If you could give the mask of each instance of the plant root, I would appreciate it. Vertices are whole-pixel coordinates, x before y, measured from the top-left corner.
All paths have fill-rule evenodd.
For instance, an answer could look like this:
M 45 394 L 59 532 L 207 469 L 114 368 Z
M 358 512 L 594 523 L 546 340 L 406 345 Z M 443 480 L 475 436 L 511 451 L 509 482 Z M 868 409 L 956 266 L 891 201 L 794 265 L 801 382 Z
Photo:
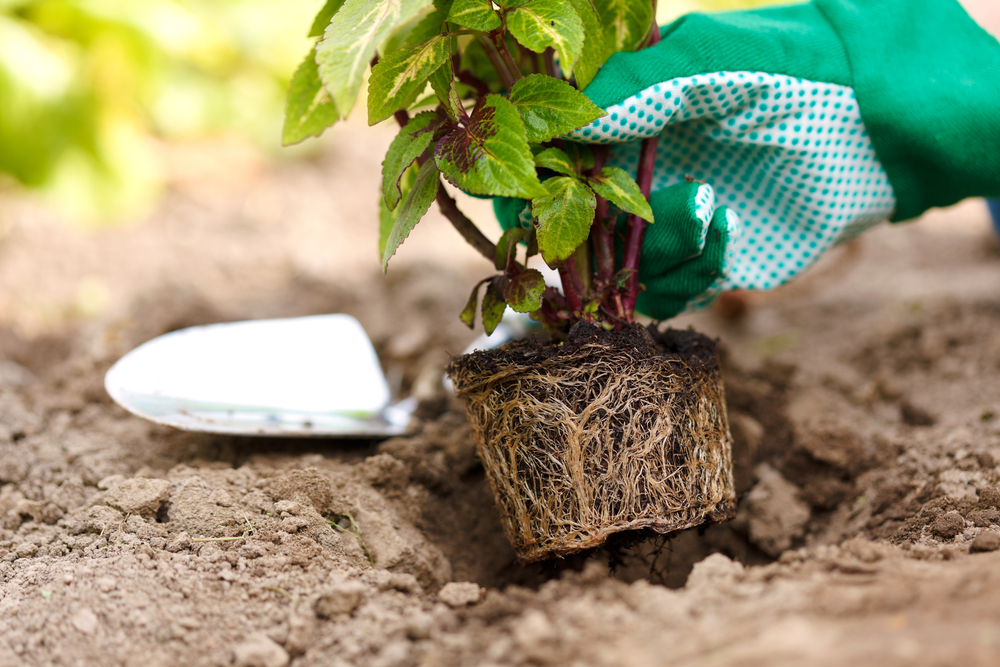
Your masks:
M 503 525 L 520 560 L 526 563 L 571 554 L 601 545 L 615 532 L 645 529 L 667 534 L 704 523 L 732 518 L 735 512 L 730 437 L 715 343 L 697 333 L 668 330 L 662 333 L 633 325 L 622 331 L 605 332 L 582 322 L 571 331 L 569 340 L 559 345 L 544 345 L 536 340 L 518 341 L 497 350 L 476 352 L 454 360 L 448 370 L 460 396 L 466 399 L 468 416 L 489 481 L 501 511 Z

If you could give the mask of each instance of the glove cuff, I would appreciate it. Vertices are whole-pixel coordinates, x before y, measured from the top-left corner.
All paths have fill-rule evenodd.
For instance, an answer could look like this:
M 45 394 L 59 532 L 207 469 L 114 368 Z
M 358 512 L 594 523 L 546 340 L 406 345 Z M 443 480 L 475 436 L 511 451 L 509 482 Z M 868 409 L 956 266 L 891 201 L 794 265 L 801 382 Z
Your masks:
M 932 207 L 947 206 L 970 196 L 1000 196 L 1000 43 L 970 18 L 956 0 L 815 0 L 816 7 L 823 13 L 843 41 L 850 65 L 852 82 L 863 119 L 878 156 L 896 193 L 897 206 L 893 221 L 912 219 Z

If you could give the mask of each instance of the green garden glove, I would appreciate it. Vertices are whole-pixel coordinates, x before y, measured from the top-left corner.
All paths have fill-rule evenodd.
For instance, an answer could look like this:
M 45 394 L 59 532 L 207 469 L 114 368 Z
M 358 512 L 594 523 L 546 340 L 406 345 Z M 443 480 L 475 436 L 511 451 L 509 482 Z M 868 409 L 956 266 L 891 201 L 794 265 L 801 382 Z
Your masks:
M 802 5 L 709 15 L 690 14 L 662 29 L 662 42 L 642 52 L 614 54 L 584 92 L 609 114 L 567 137 L 581 142 L 614 144 L 608 163 L 635 173 L 640 139 L 660 133 L 651 202 L 656 222 L 646 232 L 640 271 L 639 311 L 661 320 L 705 303 L 729 289 L 770 289 L 791 280 L 815 262 L 824 251 L 883 220 L 910 220 L 931 207 L 949 205 L 969 196 L 1000 196 L 1000 44 L 967 15 L 956 0 L 816 0 Z M 511 226 L 522 206 L 498 200 L 496 208 L 503 226 Z M 684 183 L 688 175 L 706 184 Z

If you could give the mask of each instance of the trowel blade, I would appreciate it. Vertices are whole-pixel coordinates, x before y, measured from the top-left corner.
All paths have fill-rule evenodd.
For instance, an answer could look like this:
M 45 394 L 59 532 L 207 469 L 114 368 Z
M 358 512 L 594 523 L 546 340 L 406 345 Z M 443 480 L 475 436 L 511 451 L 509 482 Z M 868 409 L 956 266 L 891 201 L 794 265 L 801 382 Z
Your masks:
M 390 393 L 376 354 L 360 323 L 349 315 L 335 314 L 307 317 L 217 324 L 190 328 L 166 334 L 144 344 L 122 357 L 107 373 L 104 386 L 114 400 L 135 415 L 184 430 L 227 434 L 294 437 L 373 437 L 399 435 L 409 426 L 411 407 L 403 404 L 390 406 Z

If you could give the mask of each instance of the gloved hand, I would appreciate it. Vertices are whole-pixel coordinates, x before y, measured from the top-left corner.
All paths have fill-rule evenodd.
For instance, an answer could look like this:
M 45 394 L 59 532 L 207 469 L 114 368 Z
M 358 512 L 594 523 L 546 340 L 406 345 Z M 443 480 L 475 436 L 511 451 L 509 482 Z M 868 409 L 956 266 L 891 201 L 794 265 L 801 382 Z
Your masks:
M 1000 196 L 1000 44 L 975 23 L 955 0 L 814 0 L 808 4 L 711 15 L 690 14 L 662 29 L 662 41 L 651 49 L 613 55 L 584 92 L 609 114 L 568 137 L 576 141 L 613 144 L 608 164 L 635 172 L 641 138 L 660 133 L 651 204 L 656 222 L 647 229 L 640 268 L 640 280 L 645 286 L 637 310 L 660 320 L 706 302 L 728 289 L 769 289 L 789 281 L 814 263 L 823 252 L 883 220 L 911 220 L 932 206 L 947 206 L 969 196 Z M 502 225 L 510 227 L 521 207 L 509 201 L 495 205 Z M 705 182 L 706 187 L 684 182 L 688 176 Z

